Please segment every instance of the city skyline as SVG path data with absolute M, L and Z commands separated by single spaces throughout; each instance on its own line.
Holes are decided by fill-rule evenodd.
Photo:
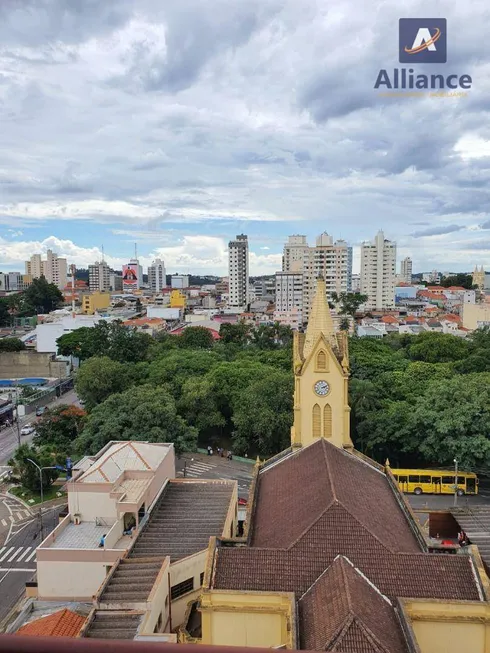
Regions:
M 314 1 L 253 0 L 247 4 L 212 0 L 205 2 L 158 3 L 154 0 L 109 1 L 85 8 L 66 6 L 61 13 L 57 2 L 29 6 L 25 11 L 9 4 L 2 13 L 0 62 L 4 78 L 0 215 L 0 264 L 5 271 L 14 270 L 34 251 L 53 250 L 80 267 L 101 258 L 101 243 L 106 245 L 108 263 L 117 268 L 129 257 L 135 240 L 144 264 L 161 257 L 172 271 L 223 274 L 227 265 L 227 241 L 237 233 L 248 233 L 250 244 L 250 267 L 257 275 L 279 270 L 283 244 L 290 233 L 304 233 L 310 241 L 325 230 L 357 247 L 380 228 L 396 243 L 400 258 L 412 256 L 415 271 L 443 267 L 462 272 L 478 264 L 490 268 L 489 167 L 490 143 L 481 114 L 487 105 L 489 80 L 484 72 L 489 57 L 482 45 L 486 8 L 479 6 L 468 16 L 453 5 L 443 8 L 450 31 L 448 62 L 473 76 L 473 87 L 464 98 L 381 98 L 372 90 L 378 69 L 397 65 L 398 4 L 385 4 L 381 13 L 356 1 L 348 11 L 339 3 L 327 6 Z M 405 2 L 402 14 L 415 16 L 425 13 L 421 2 Z

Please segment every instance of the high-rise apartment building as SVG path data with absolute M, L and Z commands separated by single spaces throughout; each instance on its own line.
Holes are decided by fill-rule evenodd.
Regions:
M 302 316 L 303 300 L 303 276 L 302 272 L 281 271 L 276 273 L 275 278 L 276 282 L 275 299 L 276 312 L 287 313 L 297 310 Z
M 406 257 L 401 261 L 400 268 L 400 276 L 405 283 L 411 283 L 412 279 L 412 260 L 410 257 Z
M 316 282 L 319 277 L 324 278 L 327 297 L 331 298 L 332 293 L 352 292 L 352 248 L 343 240 L 334 241 L 332 236 L 325 232 L 317 237 L 315 247 L 309 247 L 304 251 L 302 268 L 303 274 L 303 318 L 305 322 L 308 318 L 311 306 L 316 290 Z
M 97 261 L 93 264 L 89 266 L 89 288 L 91 292 L 106 292 L 111 290 L 111 270 L 105 260 Z
M 282 263 L 282 271 L 284 272 L 295 271 L 293 272 L 302 271 L 302 267 L 304 255 L 308 248 L 308 244 L 305 235 L 293 235 L 288 237 L 288 242 L 284 245 Z
M 148 268 L 148 277 L 149 287 L 152 292 L 157 293 L 161 292 L 166 286 L 166 271 L 164 263 L 161 259 L 157 258 L 152 263 Z
M 237 235 L 235 240 L 229 242 L 228 250 L 229 254 L 229 307 L 239 310 L 243 310 L 249 302 L 249 260 L 248 239 L 246 235 Z
M 380 310 L 393 309 L 395 305 L 396 263 L 396 243 L 385 239 L 383 231 L 379 231 L 373 242 L 364 242 L 361 247 L 361 292 L 369 297 L 365 305 L 366 310 Z
M 48 248 L 46 255 L 46 260 L 42 260 L 41 255 L 37 254 L 33 255 L 30 260 L 25 262 L 25 267 L 26 273 L 34 279 L 44 276 L 48 282 L 57 285 L 61 290 L 67 285 L 67 262 L 65 258 L 59 258 L 56 253 Z
M 123 293 L 132 293 L 141 287 L 143 279 L 143 270 L 137 258 L 132 258 L 127 265 L 123 265 L 122 274 Z

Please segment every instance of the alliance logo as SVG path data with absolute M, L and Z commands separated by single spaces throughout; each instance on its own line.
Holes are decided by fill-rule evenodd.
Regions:
M 414 66 L 418 64 L 444 64 L 447 60 L 447 22 L 445 18 L 400 18 L 399 23 L 399 63 L 408 63 Z M 414 91 L 412 95 L 424 90 L 433 91 L 443 91 L 447 89 L 450 95 L 455 96 L 465 95 L 464 91 L 471 89 L 473 80 L 470 75 L 452 72 L 444 74 L 440 73 L 432 74 L 419 73 L 415 68 L 394 68 L 391 75 L 385 68 L 380 70 L 374 85 L 375 90 L 389 90 Z
M 447 59 L 447 21 L 443 18 L 401 18 L 399 21 L 399 62 L 412 64 L 423 63 L 446 63 Z

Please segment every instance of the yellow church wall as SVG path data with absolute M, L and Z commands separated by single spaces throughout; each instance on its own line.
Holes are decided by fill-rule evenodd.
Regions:
M 306 447 L 320 437 L 324 437 L 337 446 L 341 447 L 350 445 L 349 426 L 348 384 L 346 375 L 329 345 L 324 339 L 320 339 L 296 376 L 295 381 L 295 395 L 294 399 L 295 417 L 292 436 L 293 444 L 300 444 Z M 330 387 L 327 396 L 320 396 L 315 393 L 315 384 L 319 381 L 326 381 Z M 328 420 L 325 410 L 326 405 L 330 408 L 331 415 Z M 320 363 L 326 362 L 323 369 Z
M 200 609 L 202 616 L 202 644 L 257 647 L 269 647 L 284 646 L 289 649 L 296 648 L 296 631 L 294 603 L 294 595 L 289 593 L 240 592 L 211 590 L 203 592 L 200 603 Z
M 454 653 L 454 651 L 471 651 L 471 653 L 490 653 L 490 605 L 485 602 L 450 601 L 406 600 L 402 602 L 404 614 L 411 626 L 421 653 Z

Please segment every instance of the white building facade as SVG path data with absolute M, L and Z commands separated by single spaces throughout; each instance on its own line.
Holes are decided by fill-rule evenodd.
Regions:
M 105 260 L 101 261 L 97 261 L 93 264 L 89 266 L 89 288 L 91 292 L 106 292 L 111 290 L 111 270 Z
M 152 263 L 148 268 L 148 281 L 150 290 L 155 293 L 158 293 L 162 291 L 162 289 L 166 287 L 166 271 L 164 263 L 161 259 L 157 258 Z
M 33 255 L 30 260 L 25 262 L 25 266 L 26 274 L 30 275 L 34 279 L 44 276 L 48 282 L 55 284 L 58 288 L 63 289 L 67 284 L 67 259 L 58 257 L 58 254 L 48 248 L 46 255 L 46 260 L 42 260 L 41 255 L 37 254 Z
M 411 283 L 412 279 L 412 260 L 410 257 L 406 257 L 401 261 L 400 268 L 400 276 L 402 281 L 406 283 Z
M 284 246 L 283 252 L 282 267 L 282 272 L 301 271 L 305 252 L 308 250 L 308 244 L 305 235 L 293 235 L 288 237 L 288 241 Z
M 289 319 L 289 314 L 294 312 L 294 316 L 290 316 L 292 320 L 301 322 L 303 303 L 303 276 L 302 272 L 293 272 L 283 271 L 276 273 L 275 305 L 277 314 L 285 317 L 280 320 L 282 323 L 283 319 Z
M 361 292 L 369 297 L 364 306 L 366 310 L 384 310 L 395 309 L 396 263 L 396 243 L 385 239 L 383 231 L 379 231 L 373 242 L 364 242 L 361 247 Z
M 229 308 L 241 311 L 245 309 L 249 301 L 249 259 L 248 238 L 245 234 L 237 235 L 235 240 L 229 242 L 228 253 L 229 251 L 229 298 L 228 302 Z

